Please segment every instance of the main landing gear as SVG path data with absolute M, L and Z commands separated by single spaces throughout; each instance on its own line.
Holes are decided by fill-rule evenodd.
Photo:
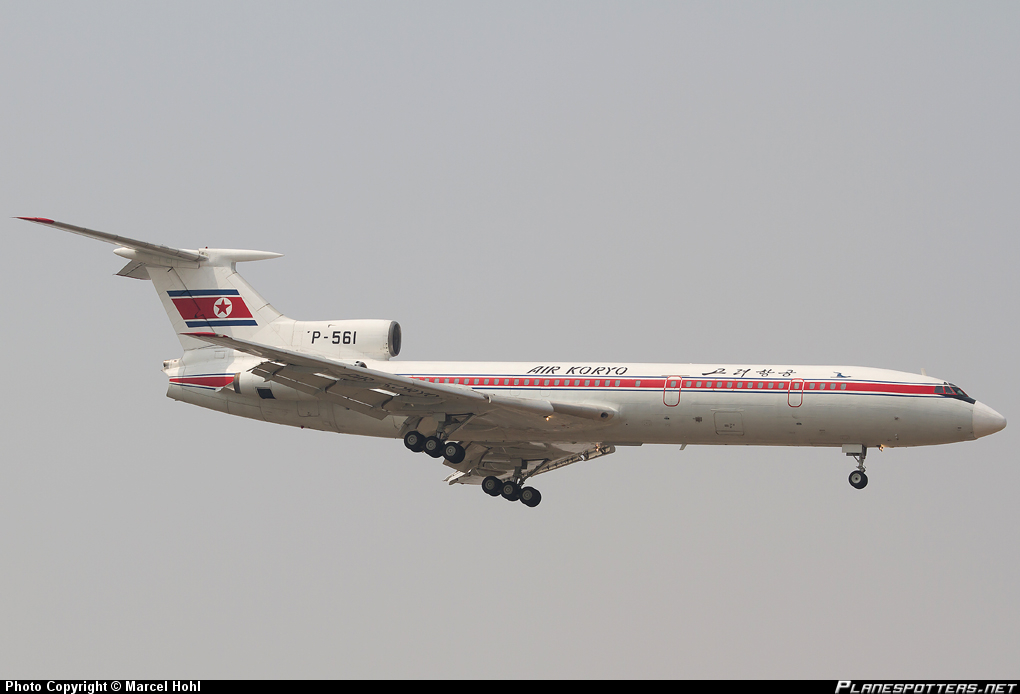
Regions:
M 455 442 L 445 442 L 434 436 L 426 437 L 417 431 L 412 431 L 404 436 L 405 447 L 414 452 L 424 452 L 434 458 L 444 458 L 452 464 L 458 464 L 464 460 L 466 452 L 463 446 Z
M 503 481 L 493 475 L 483 479 L 482 488 L 485 493 L 491 496 L 501 496 L 509 501 L 520 501 L 525 505 L 533 508 L 541 502 L 541 493 L 532 487 L 521 487 L 519 483 L 513 480 Z
M 848 480 L 851 486 L 857 489 L 862 489 L 868 485 L 868 478 L 865 472 L 864 462 L 867 450 L 867 446 L 861 446 L 860 453 L 846 453 L 856 459 L 858 463 L 857 469 L 850 473 Z
M 466 450 L 461 444 L 454 442 L 445 442 L 438 436 L 427 437 L 414 429 L 404 436 L 404 445 L 413 452 L 424 452 L 434 458 L 444 458 L 450 463 L 455 465 L 465 460 Z M 532 487 L 522 487 L 521 484 L 525 479 L 517 468 L 512 479 L 505 481 L 493 476 L 486 477 L 481 485 L 486 494 L 493 496 L 501 496 L 510 501 L 519 501 L 529 507 L 536 507 L 541 501 L 541 493 Z

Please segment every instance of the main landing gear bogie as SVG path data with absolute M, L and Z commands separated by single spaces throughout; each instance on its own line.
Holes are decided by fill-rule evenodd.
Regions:
M 454 442 L 444 442 L 441 438 L 434 436 L 426 437 L 418 431 L 410 431 L 404 437 L 404 445 L 413 452 L 424 452 L 434 458 L 444 458 L 453 464 L 458 464 L 464 460 L 466 453 L 465 449 L 461 444 Z
M 529 507 L 536 507 L 541 501 L 541 493 L 533 487 L 521 487 L 515 480 L 508 480 L 504 481 L 494 476 L 489 476 L 482 481 L 482 488 L 485 493 L 493 497 L 500 496 L 509 501 L 519 501 Z

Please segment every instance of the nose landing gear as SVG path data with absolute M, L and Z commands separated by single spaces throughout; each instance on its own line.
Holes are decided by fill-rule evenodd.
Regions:
M 846 455 L 854 457 L 858 462 L 857 469 L 850 473 L 848 480 L 851 486 L 857 489 L 862 489 L 868 485 L 868 478 L 865 471 L 864 461 L 867 453 L 867 446 L 844 447 Z M 847 448 L 855 448 L 860 450 L 847 450 Z

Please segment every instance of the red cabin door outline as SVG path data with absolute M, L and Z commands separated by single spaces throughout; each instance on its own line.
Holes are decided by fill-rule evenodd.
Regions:
M 675 407 L 679 405 L 681 400 L 682 380 L 682 376 L 669 376 L 664 380 L 663 401 L 664 405 L 668 407 Z
M 788 404 L 792 407 L 799 407 L 803 404 L 804 381 L 801 379 L 791 379 L 788 383 Z

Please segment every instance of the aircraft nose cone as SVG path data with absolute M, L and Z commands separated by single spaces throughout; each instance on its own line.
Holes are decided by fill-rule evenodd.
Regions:
M 1001 430 L 1006 427 L 1006 419 L 1000 414 L 994 410 L 980 402 L 975 402 L 973 409 L 973 430 L 975 438 L 980 438 L 992 434 Z

